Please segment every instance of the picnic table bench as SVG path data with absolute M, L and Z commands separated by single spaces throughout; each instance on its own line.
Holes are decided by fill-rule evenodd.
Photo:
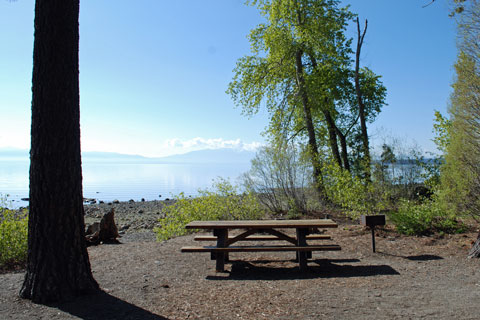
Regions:
M 339 245 L 333 244 L 309 245 L 306 240 L 327 240 L 332 238 L 329 235 L 312 233 L 320 228 L 336 228 L 337 224 L 333 221 L 329 219 L 314 219 L 310 220 L 247 220 L 225 221 L 193 221 L 186 225 L 186 229 L 200 229 L 213 230 L 213 236 L 196 236 L 193 240 L 200 241 L 216 241 L 216 246 L 190 246 L 181 248 L 181 252 L 211 252 L 212 259 L 216 260 L 216 270 L 221 272 L 224 271 L 224 264 L 228 257 L 228 252 L 272 252 L 289 251 L 296 252 L 300 270 L 306 270 L 307 266 L 307 258 L 311 258 L 313 251 L 331 251 L 342 250 Z M 240 241 L 286 241 L 288 245 L 257 245 L 231 246 L 235 243 Z M 295 229 L 295 235 L 290 235 L 278 229 Z M 229 235 L 229 231 L 235 229 L 244 229 L 241 233 L 234 235 Z

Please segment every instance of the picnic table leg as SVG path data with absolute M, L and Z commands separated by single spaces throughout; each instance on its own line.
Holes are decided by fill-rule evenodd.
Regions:
M 226 247 L 226 244 L 228 236 L 228 231 L 225 229 L 214 229 L 214 234 L 217 238 L 217 246 L 218 248 L 222 248 Z M 216 271 L 218 272 L 222 272 L 224 271 L 224 267 L 225 259 L 226 257 L 228 260 L 228 255 L 227 255 L 223 252 L 217 252 L 216 255 Z
M 308 229 L 304 228 L 298 228 L 296 229 L 297 237 L 297 245 L 300 246 L 307 246 L 306 237 L 308 233 Z M 305 271 L 307 268 L 307 252 L 305 251 L 300 251 L 297 253 L 297 257 L 299 262 L 299 266 L 301 271 Z

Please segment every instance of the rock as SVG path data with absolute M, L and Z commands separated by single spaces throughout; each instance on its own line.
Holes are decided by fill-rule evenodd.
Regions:
M 140 214 L 144 213 L 144 210 L 139 210 L 138 213 Z
M 97 245 L 101 243 L 119 243 L 117 239 L 119 236 L 118 230 L 114 220 L 114 209 L 112 208 L 109 212 L 104 215 L 99 223 L 97 222 L 89 226 L 87 229 L 85 237 L 86 237 L 87 246 L 93 245 Z

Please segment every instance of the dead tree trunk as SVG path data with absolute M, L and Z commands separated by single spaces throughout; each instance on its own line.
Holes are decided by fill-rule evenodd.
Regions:
M 80 144 L 79 85 L 78 45 L 79 41 L 78 27 L 79 0 L 37 0 L 35 7 L 35 32 L 33 62 L 30 184 L 30 198 L 27 269 L 20 296 L 38 303 L 46 303 L 67 300 L 83 294 L 98 290 L 98 285 L 92 275 L 84 235 L 84 215 L 82 191 L 82 178 Z
M 477 237 L 477 239 L 470 251 L 469 250 L 468 258 L 480 258 L 480 232 Z
M 363 42 L 367 29 L 368 24 L 368 20 L 366 20 L 365 27 L 363 33 L 361 33 L 359 21 L 357 16 L 357 29 L 358 33 L 357 44 L 356 56 L 355 71 L 355 88 L 357 97 L 357 101 L 359 110 L 359 116 L 361 128 L 361 135 L 363 146 L 364 157 L 365 167 L 365 178 L 369 181 L 371 178 L 370 168 L 371 164 L 371 159 L 369 149 L 369 142 L 366 122 L 365 105 L 364 105 L 362 93 L 360 85 L 360 80 L 359 69 L 361 48 L 363 44 Z

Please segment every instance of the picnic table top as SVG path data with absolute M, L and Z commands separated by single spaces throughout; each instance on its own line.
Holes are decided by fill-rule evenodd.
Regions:
M 308 220 L 249 220 L 219 221 L 192 221 L 186 225 L 186 229 L 224 229 L 247 228 L 251 229 L 274 228 L 335 228 L 338 226 L 332 219 L 310 219 Z

